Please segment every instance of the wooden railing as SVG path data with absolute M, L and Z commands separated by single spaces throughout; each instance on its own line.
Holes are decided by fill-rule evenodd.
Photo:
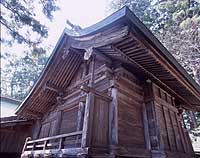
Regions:
M 32 154 L 38 151 L 41 151 L 38 153 L 45 153 L 45 151 L 55 150 L 53 151 L 59 151 L 66 148 L 76 148 L 81 146 L 82 131 L 78 131 L 76 132 L 65 134 L 59 135 L 33 140 L 29 137 L 26 139 L 24 147 L 22 153 L 27 153 L 25 152 L 32 153 Z

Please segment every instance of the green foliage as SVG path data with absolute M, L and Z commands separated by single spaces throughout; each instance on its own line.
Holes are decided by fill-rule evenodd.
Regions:
M 46 26 L 36 19 L 36 15 L 34 11 L 34 5 L 38 2 L 31 0 L 22 1 L 12 0 L 2 0 L 0 1 L 1 7 L 1 13 L 0 20 L 1 24 L 8 32 L 11 36 L 13 40 L 7 39 L 2 39 L 1 37 L 1 42 L 8 41 L 12 42 L 16 41 L 19 43 L 25 43 L 29 45 L 30 46 L 34 45 L 38 45 L 42 40 L 40 39 L 45 38 L 47 38 L 48 34 L 48 30 Z M 59 9 L 56 5 L 54 0 L 40 0 L 40 4 L 42 5 L 42 10 L 48 19 L 52 20 L 53 17 L 52 12 L 53 12 Z M 37 37 L 33 40 L 33 35 L 31 34 L 36 33 L 37 34 L 33 34 Z
M 141 1 L 135 0 L 111 0 L 110 3 L 110 11 L 115 11 L 123 7 L 124 6 L 128 6 L 136 15 L 146 26 L 153 29 L 159 27 L 160 23 L 159 23 L 155 21 L 160 20 L 156 18 L 158 13 L 156 9 L 153 8 L 151 4 L 154 1 L 152 0 L 139 0 Z
M 46 54 L 46 52 L 40 52 L 40 50 L 34 50 L 36 51 L 31 53 L 25 52 L 23 57 L 17 57 L 12 54 L 4 54 L 6 55 L 2 57 L 8 60 L 7 66 L 6 64 L 7 69 L 2 70 L 2 74 L 1 74 L 3 79 L 6 79 L 9 88 L 11 89 L 3 89 L 5 90 L 1 92 L 1 94 L 10 96 L 17 99 L 23 100 L 26 96 L 30 90 L 37 79 L 44 66 L 45 65 L 48 58 Z M 1 81 L 5 84 L 7 83 L 3 81 Z M 5 85 L 0 85 L 3 86 Z
M 23 44 L 29 48 L 25 52 L 19 57 L 15 56 L 16 52 L 1 52 L 1 59 L 4 59 L 7 63 L 1 71 L 1 94 L 10 96 L 14 98 L 20 99 L 24 99 L 38 77 L 46 62 L 47 58 L 46 52 L 46 48 L 40 47 L 43 40 L 48 37 L 48 28 L 42 22 L 37 19 L 38 15 L 36 14 L 42 15 L 51 21 L 53 20 L 53 12 L 59 9 L 56 4 L 56 0 L 35 0 L 37 1 L 29 0 L 23 0 L 19 1 L 15 0 L 0 0 L 1 10 L 0 21 L 4 32 L 7 31 L 8 35 L 1 37 L 1 43 L 5 45 L 9 45 L 11 47 L 15 41 L 19 44 Z

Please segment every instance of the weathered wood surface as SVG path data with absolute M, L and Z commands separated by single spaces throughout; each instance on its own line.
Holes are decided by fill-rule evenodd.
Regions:
M 174 157 L 178 157 L 178 155 L 183 155 L 183 153 L 188 156 L 193 157 L 193 150 L 190 145 L 192 144 L 188 138 L 189 136 L 187 130 L 183 129 L 182 122 L 183 122 L 182 117 L 178 115 L 178 110 L 175 106 L 174 98 L 171 96 L 165 91 L 159 87 L 157 85 L 153 84 L 153 90 L 155 101 L 155 109 L 157 117 L 159 129 L 160 129 L 160 136 L 163 141 L 162 144 L 166 153 L 166 157 L 172 157 L 170 156 L 174 155 Z
M 22 152 L 24 143 L 27 137 L 31 135 L 31 132 L 30 123 L 23 124 L 17 123 L 19 124 L 7 126 L 5 127 L 1 127 L 0 130 L 0 156 L 4 157 L 3 156 L 3 154 L 5 154 L 4 156 L 6 157 L 12 156 L 12 154 L 16 154 L 16 156 L 21 154 Z
M 39 122 L 37 126 L 35 125 L 33 130 L 35 134 L 34 138 L 39 135 L 34 144 L 34 140 L 27 147 L 25 151 L 26 155 L 31 149 L 36 153 L 46 153 L 51 149 L 58 153 L 58 149 L 62 150 L 66 149 L 68 153 L 72 153 L 75 148 L 80 147 L 80 149 L 88 148 L 88 154 L 92 157 L 112 157 L 116 156 L 133 157 L 163 157 L 177 156 L 177 153 L 189 156 L 193 154 L 188 137 L 187 133 L 183 128 L 181 124 L 182 118 L 178 115 L 178 111 L 175 105 L 174 98 L 165 91 L 149 80 L 148 83 L 144 83 L 134 74 L 125 69 L 122 64 L 112 64 L 109 59 L 104 60 L 105 56 L 100 55 L 99 52 L 93 54 L 96 56 L 95 61 L 93 57 L 87 61 L 83 62 L 74 74 L 70 82 L 61 95 L 57 98 L 57 102 L 49 109 Z M 59 136 L 61 133 L 67 136 L 61 139 Z M 81 134 L 73 135 L 73 134 L 81 131 Z M 56 141 L 48 138 L 56 138 Z M 42 140 L 43 144 L 39 144 Z
M 116 75 L 118 78 L 116 79 L 117 91 L 117 99 L 118 107 L 117 105 L 118 113 L 118 145 L 126 147 L 133 147 L 138 148 L 145 149 L 146 144 L 145 141 L 144 126 L 143 119 L 143 100 L 144 102 L 143 91 L 142 87 L 140 84 L 138 79 L 132 74 L 123 69 L 116 70 Z

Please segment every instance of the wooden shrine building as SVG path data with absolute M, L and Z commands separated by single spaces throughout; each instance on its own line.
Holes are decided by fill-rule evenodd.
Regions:
M 19 118 L 35 121 L 33 122 L 30 134 L 30 138 L 27 138 L 22 152 L 22 157 L 38 157 L 42 156 L 51 157 L 71 157 L 112 158 L 116 157 L 147 158 L 190 158 L 194 157 L 193 149 L 187 131 L 184 126 L 182 115 L 183 109 L 196 111 L 200 109 L 200 88 L 167 50 L 144 25 L 138 19 L 128 8 L 124 7 L 102 21 L 88 28 L 81 30 L 78 35 L 71 36 L 68 30 L 64 30 L 45 68 L 37 82 L 28 96 L 18 109 L 17 114 Z

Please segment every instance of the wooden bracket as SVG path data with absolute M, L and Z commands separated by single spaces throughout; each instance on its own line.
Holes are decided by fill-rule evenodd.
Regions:
M 94 53 L 97 55 L 98 55 L 105 60 L 108 64 L 112 64 L 112 60 L 110 58 L 103 54 L 104 53 L 100 51 L 96 48 L 93 48 Z
M 107 101 L 112 101 L 112 97 L 109 96 L 104 94 L 103 93 L 98 91 L 94 88 L 90 87 L 86 85 L 82 85 L 84 86 L 81 86 L 81 90 L 87 93 L 91 92 L 98 96 Z
M 63 89 L 59 87 L 54 84 L 53 84 L 48 81 L 44 84 L 44 89 L 47 89 L 53 91 L 57 93 L 61 93 L 65 91 Z
M 31 110 L 26 110 L 26 113 L 38 119 L 41 119 L 42 117 L 42 113 L 30 111 Z

